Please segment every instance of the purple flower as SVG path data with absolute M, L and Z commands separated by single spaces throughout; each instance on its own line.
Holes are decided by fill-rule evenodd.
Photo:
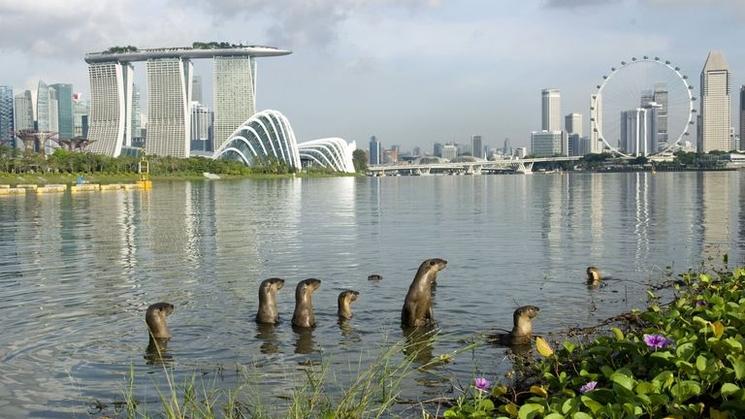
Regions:
M 707 302 L 702 300 L 697 300 L 695 304 L 697 308 L 698 307 L 702 307 L 707 306 Z
M 662 335 L 651 334 L 644 334 L 643 339 L 646 345 L 651 348 L 657 349 L 661 349 L 666 347 L 674 343 L 669 339 Z
M 580 387 L 580 393 L 584 394 L 590 391 L 592 391 L 596 389 L 598 382 L 596 381 L 591 381 L 587 383 Z
M 481 391 L 487 391 L 491 385 L 491 384 L 486 378 L 482 377 L 478 377 L 474 379 L 474 384 L 475 388 Z

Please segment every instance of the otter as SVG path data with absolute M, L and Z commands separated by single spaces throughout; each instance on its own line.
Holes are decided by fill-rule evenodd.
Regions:
M 150 339 L 166 339 L 171 338 L 171 334 L 168 328 L 166 317 L 170 315 L 174 310 L 174 305 L 164 302 L 159 302 L 149 306 L 146 312 L 146 323 L 149 330 Z
M 403 327 L 418 327 L 423 326 L 434 321 L 432 307 L 432 292 L 431 288 L 436 278 L 438 272 L 446 268 L 447 261 L 439 258 L 426 259 L 420 266 L 409 288 L 402 308 L 401 321 Z
M 338 297 L 338 311 L 337 313 L 340 320 L 347 320 L 352 318 L 351 303 L 357 300 L 359 293 L 358 291 L 350 290 L 345 290 L 340 293 Z
M 296 302 L 295 308 L 292 320 L 292 325 L 301 328 L 311 328 L 315 327 L 315 320 L 312 303 L 312 293 L 319 288 L 321 284 L 320 280 L 314 278 L 310 278 L 299 282 L 296 288 L 295 298 Z
M 379 281 L 383 279 L 383 277 L 379 274 L 372 274 L 368 276 L 368 280 L 371 281 Z
M 496 341 L 496 342 L 506 346 L 528 345 L 532 340 L 532 319 L 535 318 L 540 310 L 538 307 L 530 305 L 525 305 L 515 310 L 513 314 L 513 329 L 508 333 L 498 333 L 491 338 Z
M 284 285 L 284 279 L 276 278 L 270 278 L 261 282 L 258 293 L 259 297 L 259 307 L 256 316 L 256 322 L 260 324 L 276 324 L 279 320 L 276 301 L 276 294 Z
M 587 276 L 587 284 L 590 286 L 595 287 L 599 286 L 602 279 L 599 269 L 593 266 L 589 266 L 586 270 Z

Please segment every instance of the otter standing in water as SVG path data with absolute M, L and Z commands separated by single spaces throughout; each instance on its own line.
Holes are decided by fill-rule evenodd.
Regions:
M 296 302 L 295 308 L 292 321 L 292 326 L 303 328 L 310 328 L 315 327 L 315 320 L 312 302 L 312 293 L 319 288 L 321 284 L 320 280 L 314 278 L 310 278 L 299 282 L 296 288 L 295 298 Z
M 424 260 L 420 266 L 409 289 L 402 310 L 401 319 L 403 327 L 419 327 L 434 321 L 432 309 L 432 295 L 431 288 L 433 283 L 436 279 L 437 273 L 446 267 L 448 261 L 438 258 Z
M 263 281 L 260 285 L 258 293 L 259 297 L 259 306 L 256 318 L 256 322 L 262 324 L 278 324 L 279 318 L 276 301 L 276 293 L 283 288 L 285 280 L 278 278 L 270 278 Z
M 159 302 L 149 306 L 146 312 L 146 321 L 149 331 L 150 339 L 166 339 L 171 338 L 171 334 L 168 328 L 166 317 L 170 315 L 174 310 L 174 305 L 164 302 Z
M 347 320 L 352 318 L 351 303 L 357 300 L 359 295 L 358 291 L 349 290 L 345 290 L 340 293 L 338 297 L 338 311 L 337 313 L 340 320 Z
M 587 284 L 592 287 L 596 287 L 599 286 L 602 279 L 599 269 L 593 266 L 589 266 L 586 271 L 587 275 Z
M 491 338 L 499 343 L 506 346 L 521 345 L 529 344 L 532 340 L 532 319 L 535 318 L 540 310 L 538 307 L 530 305 L 526 305 L 515 310 L 513 314 L 513 327 L 510 333 L 498 333 Z

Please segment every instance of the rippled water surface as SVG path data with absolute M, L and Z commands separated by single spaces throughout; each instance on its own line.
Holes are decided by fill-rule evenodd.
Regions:
M 589 324 L 643 303 L 643 283 L 662 279 L 667 266 L 678 272 L 728 252 L 731 262 L 741 262 L 745 243 L 744 172 L 457 176 L 170 182 L 157 182 L 152 191 L 113 191 L 85 194 L 0 196 L 0 410 L 3 416 L 68 416 L 95 413 L 94 400 L 108 405 L 121 400 L 130 368 L 136 373 L 135 397 L 157 410 L 157 386 L 165 382 L 164 368 L 148 361 L 144 309 L 153 302 L 168 301 L 177 307 L 169 322 L 174 337 L 168 345 L 168 362 L 177 382 L 196 374 L 218 387 L 230 388 L 240 381 L 237 365 L 255 377 L 256 388 L 270 398 L 289 395 L 308 361 L 329 363 L 340 388 L 386 345 L 403 339 L 399 323 L 402 301 L 420 261 L 432 256 L 450 261 L 439 277 L 434 310 L 442 334 L 433 346 L 424 348 L 415 364 L 463 346 L 460 340 L 491 328 L 510 328 L 512 311 L 519 305 L 532 304 L 542 307 L 535 328 L 543 333 L 580 324 Z M 467 381 L 477 370 L 495 379 L 509 367 L 504 348 L 483 347 L 457 357 L 452 364 L 413 373 L 403 390 L 402 398 L 428 398 L 449 392 L 451 380 Z M 290 325 L 295 283 L 310 276 L 324 281 L 314 297 L 318 327 L 310 334 L 295 334 Z M 258 328 L 254 321 L 259 281 L 275 275 L 288 281 L 277 297 L 283 323 L 275 328 Z M 352 321 L 340 327 L 336 318 L 336 296 L 347 287 L 361 292 Z M 588 290 L 583 283 L 583 269 L 593 263 L 615 279 L 599 290 Z M 385 277 L 378 283 L 366 281 L 371 272 Z

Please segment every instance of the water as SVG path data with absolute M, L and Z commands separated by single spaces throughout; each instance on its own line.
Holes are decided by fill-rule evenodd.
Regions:
M 0 411 L 6 416 L 63 417 L 97 412 L 91 404 L 97 400 L 110 408 L 121 399 L 130 367 L 136 374 L 135 396 L 152 411 L 158 408 L 157 386 L 166 382 L 162 366 L 148 362 L 144 309 L 153 302 L 169 301 L 177 308 L 168 321 L 174 336 L 168 347 L 169 364 L 178 383 L 194 374 L 219 387 L 229 388 L 242 380 L 237 365 L 256 378 L 256 387 L 274 404 L 274 395 L 288 396 L 309 362 L 329 362 L 339 389 L 378 354 L 381 347 L 402 339 L 399 308 L 420 261 L 435 256 L 450 261 L 439 277 L 434 312 L 442 332 L 439 340 L 421 353 L 414 365 L 463 346 L 459 341 L 483 330 L 511 327 L 511 313 L 518 305 L 533 304 L 542 308 L 535 327 L 538 333 L 592 323 L 644 303 L 643 283 L 661 281 L 668 266 L 678 272 L 728 253 L 732 262 L 742 262 L 745 239 L 745 172 L 706 172 L 497 176 L 455 176 L 170 182 L 155 183 L 153 191 L 114 191 L 84 194 L 10 196 L 0 198 Z M 459 356 L 452 364 L 413 373 L 401 396 L 410 399 L 434 397 L 452 390 L 450 384 L 464 383 L 477 372 L 494 379 L 510 367 L 504 348 L 483 347 Z M 314 298 L 318 327 L 310 334 L 295 334 L 290 325 L 295 283 L 310 276 L 324 281 Z M 259 281 L 276 275 L 287 280 L 278 297 L 282 325 L 260 330 L 254 322 Z M 342 328 L 336 321 L 336 296 L 347 287 L 361 292 L 353 320 Z M 584 268 L 593 263 L 615 279 L 597 291 L 584 286 Z M 384 277 L 378 284 L 366 280 L 371 272 Z

